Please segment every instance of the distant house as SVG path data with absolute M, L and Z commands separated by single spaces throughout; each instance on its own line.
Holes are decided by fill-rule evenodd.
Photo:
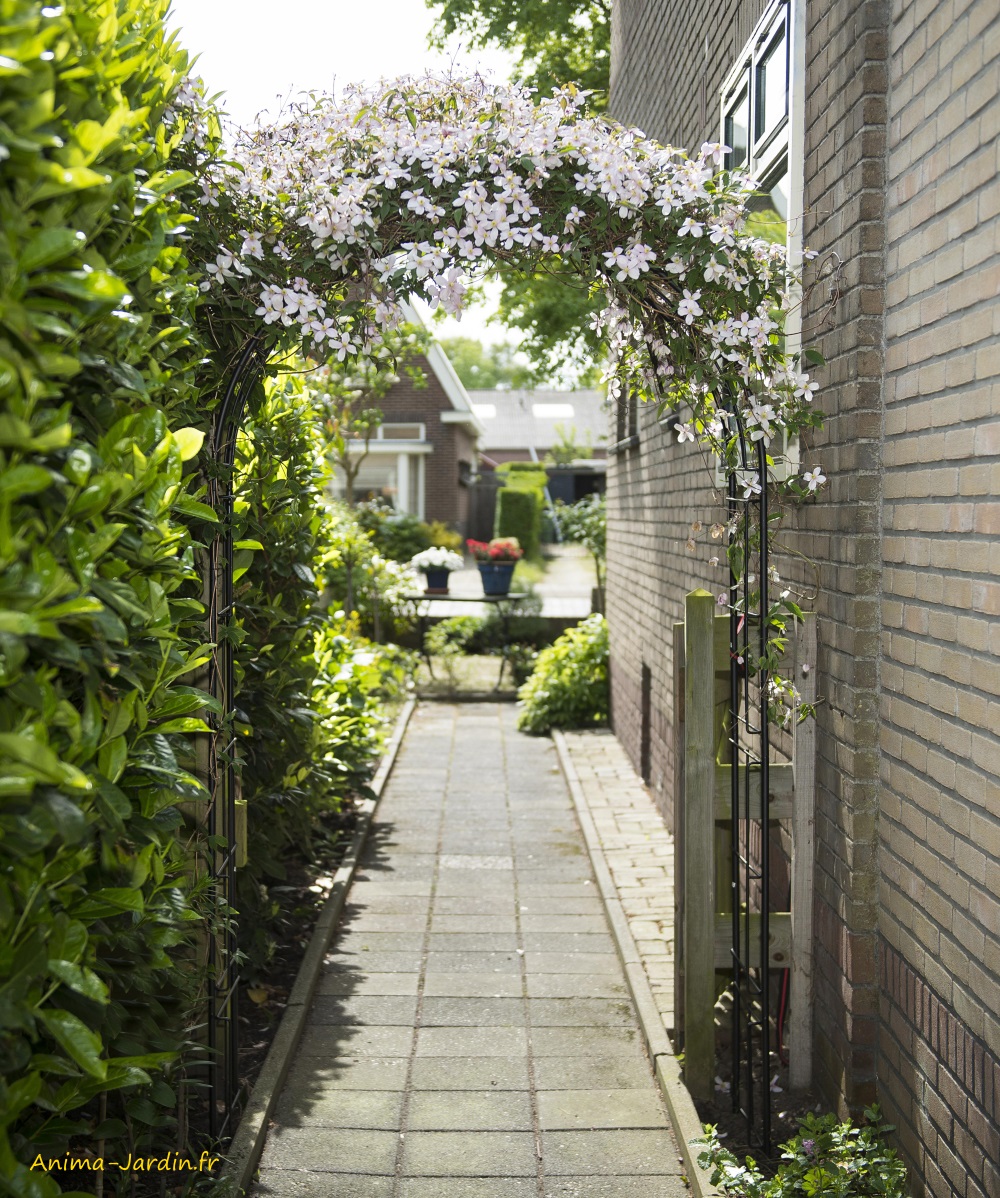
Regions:
M 481 461 L 488 467 L 512 461 L 541 461 L 561 444 L 574 443 L 584 452 L 572 462 L 550 470 L 550 494 L 570 502 L 604 488 L 608 419 L 605 396 L 598 390 L 557 391 L 553 390 L 473 390 L 468 393 L 474 411 L 485 429 L 479 443 Z
M 380 497 L 390 502 L 397 511 L 413 514 L 427 521 L 440 520 L 466 534 L 469 514 L 469 484 L 477 466 L 477 442 L 485 428 L 471 406 L 469 396 L 441 347 L 433 342 L 426 356 L 413 359 L 412 364 L 421 367 L 427 379 L 426 387 L 418 388 L 405 373 L 382 400 L 383 422 L 369 445 L 369 450 L 354 484 L 357 499 Z

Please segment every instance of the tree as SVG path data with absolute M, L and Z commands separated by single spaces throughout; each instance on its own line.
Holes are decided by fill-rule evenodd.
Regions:
M 597 587 L 602 608 L 603 603 L 606 555 L 606 496 L 595 492 L 574 504 L 568 505 L 557 502 L 556 513 L 563 540 L 583 545 L 590 553 L 594 561 Z
M 517 347 L 509 343 L 503 343 L 485 346 L 477 339 L 460 336 L 441 339 L 440 343 L 464 386 L 470 389 L 489 390 L 497 389 L 506 390 L 530 385 L 532 370 L 516 361 Z
M 589 109 L 602 112 L 607 106 L 610 66 L 610 4 L 599 0 L 556 0 L 527 4 L 512 0 L 426 0 L 437 17 L 431 36 L 431 43 L 441 48 L 450 35 L 458 32 L 474 47 L 496 46 L 520 54 L 514 76 L 543 95 L 570 82 L 590 91 Z M 530 362 L 526 381 L 534 383 L 569 373 L 579 385 L 593 385 L 604 351 L 590 323 L 604 305 L 603 296 L 593 296 L 575 269 L 556 261 L 546 271 L 504 276 L 498 316 L 501 324 L 525 334 L 520 348 Z
M 526 4 L 519 0 L 427 0 L 428 7 L 437 12 L 437 20 L 429 41 L 440 49 L 451 35 L 458 32 L 474 47 L 497 46 L 520 54 L 515 74 L 517 80 L 537 89 L 543 97 L 570 81 L 594 92 L 590 107 L 598 111 L 606 107 L 610 68 L 610 37 L 611 3 L 604 0 L 555 0 Z
M 419 389 L 427 386 L 426 374 L 414 360 L 426 351 L 430 340 L 425 330 L 406 325 L 397 331 L 387 334 L 383 348 L 376 358 L 331 359 L 310 372 L 308 378 L 311 395 L 324 413 L 331 454 L 335 463 L 343 473 L 345 498 L 348 505 L 353 507 L 355 480 L 370 450 L 370 443 L 384 420 L 380 402 L 400 377 L 398 370 L 402 369 Z

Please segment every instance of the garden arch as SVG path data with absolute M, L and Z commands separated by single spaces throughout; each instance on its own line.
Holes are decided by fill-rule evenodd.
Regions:
M 730 587 L 719 599 L 730 614 L 732 764 L 757 763 L 767 774 L 769 710 L 788 686 L 778 675 L 775 648 L 793 606 L 768 594 L 768 447 L 773 439 L 819 422 L 810 405 L 814 384 L 784 352 L 779 321 L 791 293 L 784 249 L 747 234 L 744 208 L 756 185 L 724 167 L 724 147 L 706 144 L 692 157 L 585 111 L 586 95 L 569 86 L 538 102 L 525 89 L 427 77 L 346 90 L 341 100 L 314 96 L 271 127 L 239 135 L 232 167 L 206 154 L 200 236 L 213 243 L 203 288 L 225 369 L 213 426 L 210 498 L 224 525 L 209 555 L 210 638 L 217 646 L 211 686 L 223 707 L 210 755 L 211 831 L 230 844 L 216 862 L 219 902 L 227 902 L 233 881 L 236 784 L 231 718 L 235 700 L 231 645 L 225 629 L 232 616 L 232 468 L 236 435 L 249 397 L 276 349 L 301 341 L 312 356 L 344 359 L 379 353 L 382 333 L 402 322 L 401 302 L 416 293 L 451 312 L 460 312 L 470 270 L 541 270 L 556 260 L 604 292 L 607 305 L 595 325 L 609 348 L 605 380 L 612 400 L 628 394 L 674 410 L 677 433 L 721 461 L 728 481 Z M 228 934 L 218 943 L 210 1034 L 217 1061 L 217 1089 L 230 1109 L 237 1096 L 232 941 Z M 767 1060 L 767 986 L 756 990 L 763 1006 L 763 1052 Z M 739 769 L 732 769 L 734 826 L 741 799 Z M 783 487 L 803 493 L 808 486 L 793 478 Z M 765 901 L 761 943 L 768 943 Z M 194 100 L 192 129 L 203 115 Z

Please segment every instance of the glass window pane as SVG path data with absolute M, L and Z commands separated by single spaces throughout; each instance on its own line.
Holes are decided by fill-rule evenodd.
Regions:
M 775 128 L 787 112 L 787 71 L 785 34 L 783 29 L 771 44 L 757 67 L 757 92 L 755 102 L 755 129 L 757 140 Z
M 790 180 L 786 161 L 780 169 L 780 173 L 770 178 L 748 203 L 749 213 L 746 226 L 748 232 L 776 244 L 786 245 L 788 232 L 787 225 L 789 208 Z
M 731 148 L 726 157 L 726 168 L 735 169 L 745 164 L 748 156 L 749 140 L 749 100 L 748 89 L 744 87 L 735 102 L 726 114 L 724 134 L 725 144 Z
M 381 429 L 382 440 L 421 440 L 423 435 L 423 426 L 419 424 L 382 424 Z

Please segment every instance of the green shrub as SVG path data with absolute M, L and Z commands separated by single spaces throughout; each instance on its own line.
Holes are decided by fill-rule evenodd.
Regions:
M 533 489 L 521 489 L 505 486 L 498 491 L 494 535 L 499 538 L 506 537 L 516 537 L 528 558 L 538 554 L 540 546 L 541 518 L 542 505 L 540 493 Z
M 386 558 L 400 562 L 407 562 L 418 553 L 432 545 L 431 528 L 413 515 L 397 512 L 382 501 L 374 500 L 359 504 L 353 509 L 360 527 L 370 533 L 375 547 Z
M 885 1141 L 893 1126 L 881 1122 L 880 1109 L 876 1106 L 865 1111 L 866 1124 L 857 1128 L 850 1122 L 841 1122 L 832 1113 L 821 1117 L 811 1114 L 801 1121 L 801 1131 L 782 1147 L 782 1163 L 772 1177 L 764 1175 L 749 1156 L 744 1165 L 720 1143 L 715 1128 L 707 1127 L 706 1148 L 698 1157 L 701 1167 L 712 1169 L 711 1183 L 735 1198 L 813 1198 L 904 1198 L 907 1191 L 906 1168 Z
M 431 521 L 427 527 L 432 546 L 444 548 L 461 553 L 463 546 L 463 539 L 461 534 L 453 529 L 442 521 Z
M 27 1169 L 37 1150 L 58 1157 L 68 1145 L 124 1158 L 159 1136 L 175 1143 L 175 1080 L 204 973 L 193 965 L 192 943 L 207 909 L 188 846 L 205 844 L 195 814 L 206 804 L 194 747 L 208 699 L 198 687 L 208 660 L 196 554 L 215 522 L 192 468 L 206 419 L 199 370 L 210 352 L 196 330 L 200 272 L 186 257 L 199 188 L 185 171 L 184 120 L 168 118 L 189 62 L 163 28 L 166 0 L 47 4 L 28 0 L 5 0 L 0 28 L 0 312 L 0 944 L 3 1019 L 0 1034 L 0 1175 L 5 1193 L 40 1198 L 59 1193 L 58 1177 Z
M 533 733 L 544 733 L 553 728 L 581 727 L 607 721 L 609 708 L 608 667 L 609 651 L 607 623 L 602 615 L 592 615 L 564 633 L 550 646 L 539 652 L 532 675 L 518 692 L 520 706 L 518 729 Z

